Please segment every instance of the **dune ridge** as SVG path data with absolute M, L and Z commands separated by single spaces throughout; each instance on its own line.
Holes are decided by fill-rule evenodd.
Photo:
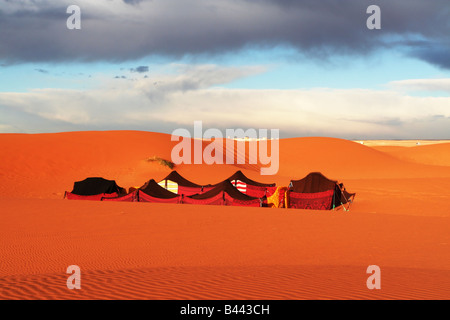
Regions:
M 410 162 L 415 163 L 431 165 L 438 166 L 450 166 L 450 143 L 440 143 L 442 144 L 428 145 L 421 145 L 413 147 L 391 146 L 374 146 L 373 148 L 380 151 L 393 156 L 401 160 Z
M 169 168 L 145 161 L 148 157 L 155 156 L 170 160 L 172 147 L 178 143 L 170 140 L 170 135 L 158 133 L 133 131 L 108 131 L 104 132 L 73 132 L 49 134 L 0 134 L 0 146 L 4 155 L 0 164 L 0 174 L 3 182 L 0 187 L 0 197 L 61 198 L 65 190 L 71 190 L 74 181 L 81 180 L 89 176 L 100 176 L 110 179 L 115 179 L 122 187 L 140 186 L 150 178 L 161 179 L 170 172 Z M 187 178 L 201 184 L 214 183 L 221 181 L 238 169 L 242 169 L 251 178 L 270 183 L 275 182 L 280 185 L 287 185 L 291 179 L 300 179 L 310 172 L 319 171 L 333 179 L 423 178 L 450 177 L 450 168 L 402 161 L 391 155 L 351 141 L 333 138 L 294 138 L 280 140 L 279 172 L 274 176 L 261 176 L 252 164 L 239 165 L 208 165 L 202 164 L 180 165 L 175 168 Z M 437 148 L 441 146 L 433 145 L 426 147 Z M 203 148 L 209 143 L 203 142 Z M 234 149 L 237 157 L 238 150 Z

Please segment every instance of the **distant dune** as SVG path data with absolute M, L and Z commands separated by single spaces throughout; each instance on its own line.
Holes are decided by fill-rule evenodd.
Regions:
M 364 144 L 364 145 L 372 147 L 388 146 L 405 147 L 413 147 L 418 146 L 433 145 L 445 143 L 450 143 L 450 140 L 355 140 L 355 142 Z
M 74 181 L 94 175 L 116 180 L 121 187 L 140 186 L 150 178 L 161 179 L 170 172 L 169 168 L 145 160 L 153 156 L 169 159 L 174 144 L 167 134 L 132 131 L 107 131 L 46 134 L 0 134 L 0 207 L 0 299 L 342 299 L 450 299 L 450 213 L 448 209 L 450 184 L 450 143 L 405 147 L 393 146 L 369 146 L 346 140 L 330 138 L 303 138 L 281 139 L 279 173 L 273 176 L 259 175 L 260 164 L 229 165 L 180 165 L 175 168 L 188 179 L 201 184 L 220 182 L 239 168 L 252 179 L 286 186 L 291 179 L 299 179 L 312 171 L 320 171 L 330 178 L 342 181 L 349 191 L 358 193 L 350 212 L 336 211 L 323 212 L 306 210 L 84 201 L 62 200 L 64 191 L 72 189 Z M 72 264 L 80 265 L 82 272 L 82 290 L 72 292 L 66 288 L 66 267 Z M 380 265 L 382 272 L 382 289 L 375 291 L 366 288 L 366 267 L 373 264 Z
M 378 150 L 391 155 L 401 160 L 415 163 L 439 166 L 450 166 L 450 143 L 441 143 L 443 144 L 425 145 L 421 145 L 414 147 L 406 147 L 384 146 L 374 147 L 374 149 Z

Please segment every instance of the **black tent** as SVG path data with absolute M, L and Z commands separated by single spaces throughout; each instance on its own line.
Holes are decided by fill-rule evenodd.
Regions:
M 124 189 L 120 187 L 116 184 L 115 180 L 109 180 L 99 177 L 90 177 L 80 181 L 75 182 L 73 187 L 72 194 L 86 196 L 102 194 L 109 194 L 114 193 L 121 194 L 126 193 Z

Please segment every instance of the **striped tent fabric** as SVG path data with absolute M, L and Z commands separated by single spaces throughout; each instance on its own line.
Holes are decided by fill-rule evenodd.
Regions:
M 332 210 L 332 203 L 334 192 L 334 190 L 327 190 L 327 191 L 312 193 L 301 193 L 289 191 L 287 196 L 289 200 L 289 207 L 292 208 L 301 209 L 324 210 Z
M 237 188 L 240 192 L 250 196 L 259 198 L 272 195 L 276 191 L 276 187 L 275 183 L 261 183 L 251 179 L 244 175 L 242 171 L 238 170 L 232 175 L 227 180 L 231 182 L 231 184 Z
M 245 194 L 247 193 L 247 184 L 244 182 L 240 180 L 231 180 L 232 185 L 236 187 L 239 191 Z

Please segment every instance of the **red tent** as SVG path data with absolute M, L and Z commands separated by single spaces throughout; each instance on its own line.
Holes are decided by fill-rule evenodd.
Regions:
M 348 193 L 342 183 L 329 179 L 319 172 L 312 172 L 302 179 L 298 180 L 291 180 L 289 187 L 288 195 L 287 199 L 289 208 L 325 210 L 330 210 L 342 205 L 345 210 L 349 210 L 344 205 L 348 203 L 348 207 L 355 197 L 355 193 Z
M 138 190 L 134 190 L 136 191 L 131 192 L 128 194 L 122 196 L 110 197 L 103 197 L 102 196 L 101 201 L 114 201 L 131 202 L 135 202 L 139 201 L 138 194 Z
M 226 180 L 216 185 L 213 189 L 202 194 L 198 194 L 190 196 L 183 196 L 182 203 L 189 204 L 221 205 L 238 206 L 246 206 L 259 207 L 263 205 L 263 200 L 259 198 L 253 197 L 247 195 L 242 193 L 237 189 L 227 180 Z
M 226 179 L 241 192 L 247 195 L 254 197 L 261 198 L 265 196 L 270 196 L 275 192 L 276 188 L 275 183 L 271 183 L 267 184 L 258 182 L 251 179 L 246 176 L 240 171 L 236 171 L 232 176 Z

